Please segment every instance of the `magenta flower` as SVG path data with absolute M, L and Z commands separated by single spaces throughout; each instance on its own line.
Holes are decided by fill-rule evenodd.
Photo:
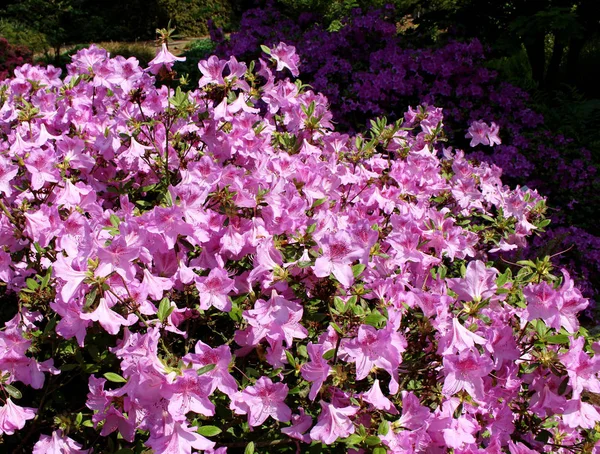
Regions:
M 457 294 L 460 301 L 472 301 L 479 302 L 495 295 L 497 287 L 495 282 L 498 272 L 495 268 L 486 268 L 485 264 L 479 260 L 475 260 L 468 263 L 465 279 L 457 278 L 447 279 L 448 287 Z
M 149 62 L 149 66 L 148 70 L 154 74 L 158 74 L 164 66 L 169 72 L 172 69 L 173 65 L 176 61 L 185 61 L 187 57 L 177 57 L 168 51 L 166 43 L 163 43 L 160 50 L 157 54 L 154 59 Z
M 225 83 L 223 76 L 223 71 L 228 62 L 220 59 L 213 55 L 206 60 L 202 60 L 197 64 L 202 76 L 199 81 L 199 89 L 209 84 L 214 83 L 220 85 L 224 85 Z
M 163 434 L 152 433 L 146 445 L 153 449 L 153 452 L 167 454 L 192 454 L 192 449 L 199 450 L 205 450 L 212 449 L 215 445 L 215 443 L 198 434 L 195 428 L 189 427 L 186 422 L 181 422 L 175 421 L 167 424 L 167 428 Z
M 469 349 L 458 354 L 446 355 L 443 360 L 443 364 L 446 375 L 442 392 L 447 396 L 451 396 L 462 390 L 466 391 L 474 398 L 481 401 L 485 400 L 483 377 L 488 375 L 491 371 L 493 367 L 492 361 L 488 358 L 477 353 Z
M 569 379 L 569 383 L 573 390 L 573 399 L 577 399 L 581 394 L 584 389 L 594 393 L 600 393 L 600 381 L 597 376 L 600 371 L 600 356 L 591 357 L 583 350 L 585 341 L 584 337 L 579 337 L 575 339 L 571 339 L 570 348 L 568 352 L 558 356 L 566 368 Z
M 480 144 L 492 146 L 501 143 L 499 136 L 499 126 L 492 122 L 490 127 L 484 121 L 475 121 L 471 123 L 465 138 L 471 138 L 470 146 L 474 147 Z
M 282 42 L 281 42 L 273 49 L 271 49 L 271 55 L 277 63 L 276 71 L 281 71 L 285 68 L 288 68 L 291 72 L 294 77 L 299 75 L 298 65 L 300 62 L 300 57 L 296 54 L 296 50 L 294 46 L 289 46 Z
M 354 279 L 351 264 L 363 255 L 363 251 L 354 246 L 355 243 L 349 233 L 342 231 L 335 234 L 325 236 L 319 243 L 323 250 L 323 255 L 316 259 L 313 269 L 316 277 L 327 277 L 332 273 L 339 282 L 346 287 L 350 287 L 353 283 Z
M 85 450 L 82 449 L 82 445 L 76 442 L 72 439 L 63 434 L 61 430 L 58 430 L 53 432 L 51 436 L 41 435 L 39 441 L 33 446 L 33 454 L 64 454 L 87 453 L 91 451 L 89 449 Z
M 228 295 L 230 291 L 234 288 L 234 281 L 230 279 L 227 271 L 221 268 L 213 268 L 207 277 L 195 277 L 196 286 L 199 292 L 200 300 L 200 309 L 208 310 L 212 305 L 222 311 L 229 312 L 231 309 L 231 302 Z
M 372 368 L 376 366 L 385 370 L 391 375 L 391 379 L 389 387 L 392 394 L 395 394 L 398 390 L 398 368 L 402 360 L 401 354 L 405 349 L 407 345 L 406 341 L 400 333 L 393 332 L 388 329 L 381 330 L 377 330 L 373 327 L 368 325 L 361 325 L 358 330 L 357 337 L 351 340 L 342 341 L 342 349 L 349 357 L 349 361 L 356 363 L 356 377 L 358 381 L 368 376 Z
M 310 360 L 310 361 L 302 365 L 301 374 L 304 379 L 312 383 L 309 395 L 310 400 L 314 400 L 322 385 L 327 379 L 332 370 L 327 361 L 322 357 L 325 352 L 323 345 L 319 344 L 308 343 L 307 350 Z
M 315 441 L 320 441 L 328 445 L 333 443 L 339 438 L 344 438 L 355 432 L 354 425 L 350 418 L 358 412 L 358 408 L 350 406 L 338 408 L 332 404 L 321 401 L 320 403 L 322 410 L 317 423 L 310 432 L 310 437 Z
M 264 376 L 257 380 L 254 386 L 249 386 L 244 390 L 233 397 L 230 407 L 236 414 L 248 414 L 248 422 L 252 427 L 260 426 L 269 416 L 278 421 L 283 422 L 287 422 L 291 420 L 291 410 L 284 402 L 288 392 L 288 386 L 282 383 L 273 383 L 270 378 Z
M 36 408 L 22 407 L 14 404 L 11 398 L 9 397 L 0 409 L 0 435 L 6 434 L 7 435 L 12 435 L 17 430 L 22 429 L 25 425 L 27 420 L 33 419 L 37 410 Z

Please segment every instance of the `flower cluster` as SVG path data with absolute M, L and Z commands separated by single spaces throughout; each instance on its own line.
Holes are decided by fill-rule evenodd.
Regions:
M 597 165 L 589 151 L 578 146 L 571 140 L 547 131 L 542 116 L 531 109 L 527 92 L 499 80 L 495 72 L 487 68 L 483 46 L 476 40 L 467 43 L 453 42 L 435 48 L 413 48 L 408 37 L 398 34 L 393 8 L 363 12 L 354 10 L 351 18 L 342 20 L 339 30 L 329 31 L 324 28 L 321 18 L 306 13 L 297 20 L 289 18 L 272 5 L 266 7 L 248 10 L 242 18 L 240 29 L 218 47 L 222 55 L 234 55 L 241 60 L 255 58 L 260 44 L 265 43 L 274 45 L 281 40 L 296 47 L 301 58 L 303 81 L 328 97 L 335 122 L 347 130 L 359 130 L 373 118 L 382 115 L 399 119 L 407 105 L 424 104 L 443 106 L 445 117 L 444 133 L 459 147 L 468 148 L 469 141 L 464 141 L 465 131 L 474 132 L 473 125 L 490 124 L 494 132 L 490 135 L 467 135 L 471 146 L 497 144 L 494 148 L 478 147 L 468 154 L 470 158 L 495 164 L 502 169 L 506 184 L 533 187 L 547 196 L 550 204 L 555 210 L 552 228 L 569 228 L 576 225 L 597 238 L 600 234 L 596 207 L 599 202 L 600 186 Z M 600 268 L 600 258 L 589 254 L 584 240 L 577 235 L 555 245 L 553 253 L 573 249 L 560 257 L 587 290 L 590 297 L 599 298 L 600 274 L 585 269 L 593 261 L 592 269 Z
M 234 58 L 201 61 L 201 87 L 188 93 L 156 85 L 152 73 L 168 72 L 174 58 L 166 51 L 145 71 L 135 59 L 113 58 L 96 46 L 77 52 L 63 80 L 56 69 L 24 66 L 0 86 L 0 245 L 0 321 L 0 431 L 9 450 L 30 446 L 33 451 L 98 452 L 151 449 L 157 453 L 224 452 L 259 444 L 267 449 L 312 443 L 317 452 L 338 452 L 342 449 L 381 452 L 567 452 L 596 444 L 600 414 L 592 396 L 600 392 L 598 344 L 591 341 L 576 316 L 588 305 L 566 271 L 555 276 L 549 257 L 512 264 L 493 260 L 495 251 L 523 249 L 531 235 L 546 226 L 545 201 L 535 190 L 503 186 L 498 166 L 468 162 L 463 152 L 444 146 L 442 109 L 429 106 L 412 108 L 393 124 L 379 118 L 365 134 L 349 135 L 334 131 L 325 96 L 276 75 L 277 69 L 296 71 L 297 58 L 292 47 L 282 43 L 267 50 L 274 66 L 263 60 L 247 65 Z M 485 137 L 491 142 L 498 136 L 493 124 Z

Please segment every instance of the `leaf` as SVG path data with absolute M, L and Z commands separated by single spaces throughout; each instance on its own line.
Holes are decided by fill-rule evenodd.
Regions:
M 366 266 L 367 265 L 361 264 L 357 264 L 352 267 L 352 271 L 355 278 L 356 278 L 365 270 Z
M 209 426 L 202 426 L 197 429 L 197 431 L 200 435 L 204 436 L 209 437 L 215 436 L 221 433 L 222 431 L 219 427 L 215 426 L 207 425 Z
M 332 322 L 330 324 L 337 333 L 343 336 L 344 334 L 340 327 L 336 324 L 337 323 Z
M 377 445 L 381 443 L 381 439 L 377 436 L 368 436 L 365 441 L 368 446 L 373 446 Z
M 379 424 L 378 429 L 378 435 L 385 436 L 389 431 L 389 425 L 388 421 L 384 420 Z
M 384 447 L 378 446 L 379 447 L 375 447 L 372 452 L 374 454 L 386 454 L 387 452 L 387 451 Z
M 33 291 L 37 290 L 39 287 L 39 285 L 34 279 L 28 278 L 27 277 L 26 282 L 27 288 Z
M 506 269 L 505 273 L 499 275 L 496 281 L 496 285 L 500 288 L 504 286 L 508 280 L 511 274 L 510 269 Z
M 197 370 L 197 374 L 200 376 L 209 372 L 216 368 L 216 364 L 209 364 L 207 365 L 202 367 Z
M 559 335 L 554 335 L 546 337 L 546 342 L 549 344 L 568 344 L 569 342 L 570 337 L 568 335 L 564 334 L 557 334 Z
M 365 324 L 372 326 L 377 328 L 382 323 L 387 321 L 386 317 L 376 310 L 373 310 L 364 320 Z
M 260 47 L 262 51 L 268 55 L 271 55 L 271 49 L 268 47 L 264 45 L 261 45 Z
M 255 450 L 255 446 L 253 441 L 249 442 L 245 449 L 244 454 L 254 454 Z
M 46 275 L 42 278 L 41 282 L 41 286 L 42 288 L 46 288 L 48 285 L 52 275 L 52 268 L 50 265 L 47 270 L 47 271 Z
M 314 223 L 310 225 L 306 228 L 306 233 L 308 234 L 312 234 L 316 229 L 317 224 L 315 223 Z
M 17 400 L 22 398 L 22 393 L 15 387 L 9 384 L 3 384 L 4 388 L 7 393 L 12 397 Z
M 348 436 L 344 441 L 345 444 L 350 445 L 357 445 L 361 443 L 362 441 L 362 437 L 356 434 L 351 434 L 353 435 Z
M 116 373 L 110 372 L 108 372 L 103 375 L 107 380 L 111 382 L 118 383 L 127 383 L 127 380 L 120 375 Z
M 315 208 L 321 205 L 327 201 L 327 198 L 322 198 L 314 201 L 311 208 Z
M 289 364 L 294 368 L 296 368 L 296 361 L 294 357 L 289 351 L 285 350 L 284 351 Z
M 175 308 L 175 306 L 171 305 L 169 298 L 165 297 L 160 302 L 158 311 L 157 315 L 162 324 L 163 323 L 171 313 L 172 313 Z
M 116 228 L 118 228 L 120 224 L 121 220 L 120 219 L 117 215 L 113 214 L 111 214 L 110 217 L 110 221 L 112 226 Z
M 75 425 L 81 425 L 83 419 L 83 415 L 82 412 L 79 412 L 76 417 L 75 423 L 77 424 Z
M 327 351 L 322 355 L 322 357 L 323 359 L 328 360 L 332 359 L 334 357 L 335 353 L 335 349 L 331 349 Z

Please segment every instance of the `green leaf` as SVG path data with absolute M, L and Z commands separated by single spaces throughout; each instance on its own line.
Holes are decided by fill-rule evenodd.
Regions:
M 249 442 L 245 449 L 244 454 L 254 454 L 255 450 L 255 446 L 253 441 Z
M 215 436 L 221 433 L 222 431 L 219 427 L 215 426 L 207 425 L 209 426 L 202 426 L 197 429 L 197 431 L 200 435 L 204 436 L 209 437 Z
M 335 349 L 331 349 L 327 351 L 322 355 L 322 357 L 323 359 L 328 360 L 332 359 L 334 357 L 335 353 Z
M 120 224 L 121 220 L 117 215 L 113 214 L 111 214 L 110 217 L 110 221 L 113 227 L 118 228 Z
M 357 445 L 361 443 L 362 441 L 362 437 L 356 434 L 353 434 L 344 439 L 344 443 L 348 445 Z
M 9 384 L 5 384 L 3 385 L 5 390 L 9 395 L 15 399 L 21 399 L 22 397 L 22 393 L 15 387 Z
M 83 419 L 83 415 L 82 412 L 79 412 L 76 417 L 76 421 L 75 419 L 76 425 L 81 425 Z
M 386 317 L 376 310 L 373 310 L 364 320 L 365 324 L 375 327 L 379 327 L 380 325 L 381 324 L 387 321 Z
M 499 288 L 504 286 L 508 280 L 511 274 L 510 268 L 505 271 L 505 273 L 499 275 L 496 281 L 496 284 Z
M 33 279 L 29 278 L 27 278 L 26 281 L 27 288 L 33 291 L 37 290 L 39 287 L 39 286 L 38 282 Z
M 378 435 L 385 436 L 389 431 L 389 425 L 388 421 L 384 420 L 379 424 L 378 429 Z
M 294 357 L 289 351 L 285 350 L 284 351 L 289 364 L 294 368 L 296 368 L 296 361 Z
M 337 333 L 343 336 L 344 334 L 342 330 L 336 323 L 332 322 L 330 324 Z
M 92 307 L 96 300 L 98 289 L 97 287 L 93 287 L 91 291 L 86 296 L 86 302 L 84 306 L 84 311 L 86 311 Z
M 87 420 L 82 423 L 82 426 L 87 427 L 93 427 L 93 422 L 91 420 Z
M 316 229 L 317 224 L 315 223 L 314 223 L 310 225 L 306 228 L 306 233 L 308 234 L 312 234 Z
M 369 446 L 373 446 L 377 445 L 381 443 L 381 439 L 377 436 L 368 436 L 365 440 L 366 444 Z
M 387 452 L 386 448 L 379 446 L 377 447 L 375 447 L 372 452 L 374 454 L 386 454 Z
M 325 198 L 321 198 L 314 201 L 311 208 L 315 208 L 321 205 L 327 201 L 329 199 Z
M 344 302 L 340 297 L 336 296 L 334 298 L 334 305 L 336 309 L 336 310 L 342 314 L 346 312 L 347 308 L 346 304 Z
M 559 335 L 554 335 L 546 337 L 546 342 L 549 344 L 568 344 L 569 342 L 570 337 L 568 335 L 564 334 L 557 334 Z
M 271 49 L 268 47 L 264 45 L 261 45 L 260 47 L 262 51 L 268 55 L 271 55 Z M 246 454 L 248 454 L 247 452 Z
M 41 282 L 41 286 L 42 288 L 46 288 L 48 285 L 52 275 L 52 268 L 50 265 L 47 270 L 47 271 L 46 275 L 42 278 Z
M 197 373 L 199 376 L 209 372 L 216 368 L 216 364 L 209 364 L 207 365 L 202 367 L 197 370 Z
M 357 264 L 352 267 L 352 271 L 355 278 L 356 278 L 365 270 L 366 266 L 367 265 L 361 264 Z
M 158 311 L 157 315 L 162 324 L 164 322 L 173 311 L 175 308 L 175 306 L 171 305 L 169 298 L 165 297 L 160 302 Z
M 120 375 L 116 373 L 110 372 L 104 373 L 104 377 L 111 382 L 118 383 L 127 383 L 127 380 Z

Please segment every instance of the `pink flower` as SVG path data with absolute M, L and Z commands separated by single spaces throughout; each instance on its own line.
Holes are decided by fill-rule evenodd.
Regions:
M 310 361 L 302 365 L 301 372 L 302 377 L 306 380 L 312 382 L 311 388 L 309 394 L 309 399 L 314 400 L 322 385 L 327 379 L 331 372 L 331 368 L 326 360 L 322 356 L 325 352 L 322 344 L 318 344 L 308 343 L 307 350 L 310 360 Z
M 578 397 L 568 401 L 562 419 L 570 428 L 576 428 L 580 427 L 586 429 L 592 429 L 600 419 L 600 414 L 594 405 L 581 401 Z
M 309 435 L 305 433 L 313 424 L 313 418 L 305 413 L 303 408 L 299 408 L 299 415 L 292 415 L 292 426 L 281 429 L 281 432 L 289 436 L 300 440 L 306 443 L 310 443 L 311 439 Z
M 213 83 L 224 86 L 223 71 L 228 62 L 220 59 L 213 55 L 206 60 L 202 60 L 198 63 L 198 67 L 202 74 L 202 76 L 199 81 L 199 89 L 209 84 Z
M 323 250 L 323 255 L 316 259 L 313 269 L 316 277 L 327 277 L 332 273 L 339 282 L 346 287 L 350 287 L 353 284 L 354 278 L 351 265 L 353 261 L 359 258 L 363 255 L 363 251 L 354 246 L 355 243 L 350 235 L 346 231 L 341 231 L 335 234 L 326 236 L 321 240 L 320 245 Z
M 333 443 L 339 438 L 344 438 L 355 432 L 354 424 L 349 417 L 354 415 L 358 412 L 358 408 L 350 406 L 338 408 L 332 404 L 321 401 L 320 403 L 322 410 L 317 423 L 310 432 L 311 439 L 315 441 L 320 441 L 328 445 Z
M 419 399 L 412 392 L 402 391 L 402 414 L 397 424 L 401 427 L 403 427 L 409 430 L 417 430 L 426 425 L 431 413 L 429 409 L 421 404 Z
M 230 279 L 227 271 L 221 268 L 213 268 L 207 277 L 196 277 L 195 281 L 200 297 L 200 309 L 206 310 L 213 306 L 222 311 L 229 312 L 232 306 L 228 294 L 234 287 L 234 281 Z
M 471 123 L 465 138 L 471 138 L 470 146 L 474 147 L 480 144 L 492 146 L 501 143 L 499 136 L 499 127 L 496 123 L 492 122 L 490 127 L 484 121 L 475 121 Z
M 528 303 L 523 313 L 526 320 L 529 321 L 536 319 L 541 319 L 550 327 L 557 329 L 561 327 L 559 308 L 562 302 L 558 293 L 546 282 L 542 282 L 538 284 L 530 284 L 523 288 L 523 295 Z
M 248 414 L 248 421 L 250 425 L 254 427 L 259 426 L 270 416 L 274 419 L 281 422 L 288 422 L 291 418 L 291 410 L 284 402 L 288 392 L 288 386 L 282 383 L 273 383 L 270 378 L 262 376 L 253 386 L 249 386 L 243 391 L 238 393 L 232 400 L 230 408 L 237 414 Z
M 388 398 L 384 396 L 381 390 L 378 379 L 376 379 L 371 389 L 367 392 L 362 395 L 363 400 L 369 403 L 379 410 L 383 410 L 391 414 L 398 414 L 398 411 L 392 402 Z
M 37 410 L 35 408 L 23 407 L 18 406 L 13 403 L 11 398 L 9 396 L 4 406 L 0 407 L 0 434 L 12 435 L 15 431 L 23 428 L 27 420 L 33 419 Z
M 298 65 L 300 61 L 300 57 L 296 54 L 296 50 L 294 46 L 289 46 L 282 42 L 281 42 L 273 49 L 271 49 L 271 55 L 277 63 L 276 71 L 281 71 L 285 68 L 288 68 L 291 72 L 294 77 L 299 75 Z
M 183 357 L 183 361 L 190 362 L 195 370 L 208 365 L 215 364 L 215 368 L 202 375 L 212 380 L 211 387 L 209 394 L 212 394 L 216 388 L 231 398 L 238 390 L 238 386 L 234 378 L 229 372 L 229 365 L 232 359 L 231 351 L 227 345 L 222 345 L 216 348 L 213 348 L 199 340 L 195 346 L 195 353 L 189 353 Z
M 193 448 L 196 450 L 205 450 L 212 449 L 216 444 L 197 433 L 195 428 L 189 427 L 186 422 L 182 422 L 172 421 L 174 422 L 168 423 L 164 434 L 160 434 L 152 433 L 150 438 L 145 444 L 154 450 L 152 451 L 157 454 L 191 454 Z
M 466 390 L 472 397 L 478 400 L 483 401 L 485 397 L 483 386 L 483 377 L 489 374 L 493 368 L 492 361 L 488 358 L 468 349 L 458 354 L 446 355 L 443 360 L 443 364 L 446 375 L 442 392 L 447 396 L 451 396 L 462 390 Z
M 164 66 L 169 72 L 172 69 L 173 65 L 176 61 L 185 61 L 187 57 L 177 57 L 168 51 L 166 43 L 163 43 L 161 49 L 157 54 L 154 59 L 149 62 L 149 66 L 148 70 L 154 74 L 158 74 Z
M 483 345 L 487 342 L 484 338 L 474 333 L 466 328 L 459 322 L 458 318 L 454 317 L 452 320 L 452 329 L 444 336 L 440 342 L 440 350 L 443 345 L 446 345 L 442 353 L 443 355 L 455 352 L 460 352 L 466 350 L 473 349 L 475 344 Z
M 351 340 L 342 341 L 343 352 L 350 357 L 349 361 L 356 363 L 356 377 L 358 381 L 368 376 L 372 368 L 376 366 L 386 370 L 392 377 L 389 387 L 392 394 L 398 392 L 398 367 L 403 359 L 401 355 L 407 346 L 406 341 L 399 333 L 393 332 L 388 329 L 378 330 L 369 325 L 361 325 L 358 330 L 357 337 Z
M 82 450 L 82 445 L 76 442 L 72 439 L 64 435 L 61 430 L 58 430 L 53 432 L 51 436 L 41 435 L 39 441 L 33 446 L 33 454 L 64 454 L 87 453 L 91 450 Z
M 600 382 L 597 376 L 600 371 L 600 357 L 596 356 L 590 357 L 583 349 L 585 341 L 584 337 L 579 337 L 571 340 L 570 348 L 568 352 L 559 356 L 559 358 L 566 368 L 569 379 L 569 383 L 573 390 L 573 399 L 577 399 L 583 390 L 586 390 L 595 393 L 600 393 Z
M 469 262 L 467 269 L 465 278 L 457 278 L 447 279 L 448 287 L 457 294 L 460 301 L 472 301 L 479 302 L 495 295 L 497 287 L 495 282 L 498 272 L 495 268 L 488 269 L 482 261 L 477 260 Z

